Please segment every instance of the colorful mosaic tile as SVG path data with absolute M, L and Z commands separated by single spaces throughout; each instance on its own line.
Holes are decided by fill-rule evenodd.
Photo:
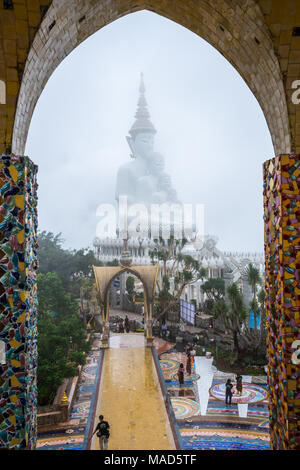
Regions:
M 202 415 L 201 401 L 204 396 L 199 397 L 199 380 L 192 380 L 179 387 L 177 379 L 170 379 L 170 370 L 172 376 L 178 362 L 185 363 L 186 358 L 184 354 L 172 352 L 161 355 L 162 369 L 167 389 L 179 429 L 182 441 L 182 449 L 197 450 L 219 449 L 234 450 L 270 450 L 268 395 L 264 377 L 249 377 L 249 383 L 244 381 L 243 395 L 229 405 L 225 404 L 224 382 L 230 377 L 234 382 L 235 374 L 223 372 L 213 368 L 214 373 L 211 386 L 208 392 L 206 413 Z M 240 406 L 247 407 L 246 415 L 240 415 Z
M 37 357 L 37 300 L 36 281 L 37 259 L 37 167 L 26 157 L 9 156 L 3 154 L 0 158 L 0 238 L 1 242 L 0 255 L 0 341 L 4 347 L 4 354 L 0 366 L 0 448 L 21 449 L 34 449 L 36 444 L 36 414 L 37 400 L 36 379 Z
M 98 340 L 94 340 L 93 347 L 94 350 L 89 354 L 88 358 L 90 362 L 83 367 L 78 386 L 76 396 L 76 400 L 72 408 L 68 425 L 66 429 L 55 429 L 45 432 L 38 432 L 37 450 L 85 450 L 87 436 L 89 415 L 91 414 L 91 407 L 92 399 L 95 394 L 96 387 L 98 379 L 99 359 L 99 352 L 94 348 L 99 348 L 100 344 Z
M 178 397 L 171 397 L 171 402 L 175 415 L 176 419 L 183 419 L 200 414 L 200 405 L 195 401 L 188 398 Z
M 300 348 L 300 319 L 299 302 L 300 298 L 299 277 L 299 248 L 300 244 L 299 229 L 300 222 L 299 213 L 299 155 L 281 155 L 264 163 L 264 214 L 265 236 L 265 279 L 266 301 L 266 318 L 268 334 L 267 348 L 268 364 L 268 374 L 271 444 L 273 449 L 300 449 L 300 373 L 299 368 L 300 360 L 299 356 Z
M 242 397 L 234 393 L 232 399 L 232 403 L 238 403 L 242 404 L 259 402 L 267 399 L 267 391 L 263 388 L 257 385 L 253 384 L 245 383 L 244 381 L 243 386 Z M 219 400 L 225 400 L 225 387 L 226 383 L 224 382 L 212 386 L 210 390 L 210 394 L 214 397 Z M 235 383 L 232 384 L 235 385 Z

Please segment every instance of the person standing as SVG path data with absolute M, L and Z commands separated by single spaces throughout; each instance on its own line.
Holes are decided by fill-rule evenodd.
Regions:
M 242 382 L 242 377 L 239 373 L 236 377 L 236 388 L 239 395 L 240 396 L 242 396 L 243 385 Z
M 125 325 L 126 333 L 129 333 L 130 329 L 130 326 L 128 317 L 126 314 L 125 321 Z
M 167 333 L 167 324 L 165 323 L 163 323 L 161 328 L 162 330 L 162 338 L 165 339 L 166 339 Z
M 189 352 L 187 355 L 187 358 L 186 371 L 189 376 L 191 375 L 192 367 L 192 360 L 191 355 Z
M 103 415 L 99 415 L 99 422 L 95 430 L 94 431 L 93 436 L 97 431 L 97 436 L 99 439 L 99 444 L 100 450 L 107 450 L 108 446 L 108 440 L 110 436 L 110 430 L 109 432 L 110 427 L 108 422 L 104 420 Z
M 184 385 L 184 367 L 183 363 L 181 363 L 178 369 L 178 376 L 179 386 Z
M 232 397 L 233 394 L 232 391 L 233 386 L 231 382 L 231 379 L 228 379 L 225 386 L 225 394 L 226 398 L 225 399 L 225 403 L 231 405 Z M 228 402 L 229 399 L 229 404 Z

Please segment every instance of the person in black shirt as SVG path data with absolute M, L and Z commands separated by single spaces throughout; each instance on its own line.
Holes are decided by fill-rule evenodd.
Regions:
M 99 446 L 101 450 L 107 450 L 108 446 L 108 441 L 110 434 L 109 430 L 110 428 L 109 423 L 103 419 L 103 415 L 99 415 L 99 422 L 93 434 L 94 435 L 97 431 L 97 436 L 99 439 Z
M 126 333 L 129 333 L 130 329 L 130 325 L 128 316 L 126 314 L 125 321 L 125 325 Z
M 229 403 L 231 406 L 232 394 L 233 396 L 232 390 L 233 386 L 230 379 L 228 379 L 225 386 L 225 393 L 226 397 L 225 401 L 227 405 L 229 399 Z

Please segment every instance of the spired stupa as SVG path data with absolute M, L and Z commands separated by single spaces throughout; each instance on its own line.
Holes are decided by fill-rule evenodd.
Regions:
M 145 96 L 145 87 L 143 77 L 141 73 L 141 80 L 139 90 L 140 95 L 138 101 L 137 110 L 135 116 L 135 120 L 129 132 L 130 136 L 126 137 L 131 152 L 130 154 L 131 160 L 120 167 L 117 174 L 116 191 L 116 199 L 118 203 L 121 196 L 127 196 L 127 201 L 129 206 L 133 204 L 145 204 L 149 209 L 149 204 L 154 203 L 174 203 L 178 202 L 176 192 L 172 186 L 170 175 L 165 172 L 165 164 L 163 155 L 154 151 L 154 138 L 157 131 L 151 121 Z
M 144 265 L 151 264 L 149 250 L 154 248 L 155 244 L 153 240 L 161 236 L 173 234 L 176 222 L 173 216 L 171 220 L 164 218 L 163 214 L 151 211 L 152 205 L 160 205 L 164 204 L 168 207 L 175 206 L 180 209 L 181 204 L 178 200 L 176 192 L 172 185 L 171 178 L 165 170 L 165 163 L 163 155 L 154 150 L 154 139 L 157 132 L 151 120 L 145 95 L 145 87 L 143 74 L 141 74 L 137 107 L 134 122 L 126 139 L 129 146 L 129 161 L 123 164 L 117 172 L 115 196 L 118 209 L 116 237 L 95 238 L 94 245 L 98 258 L 105 263 L 115 259 L 119 260 L 123 250 L 124 232 L 127 238 L 127 249 L 132 251 L 132 264 Z M 141 206 L 145 209 L 144 213 L 139 213 L 136 225 L 132 224 L 136 218 L 133 214 L 135 207 Z M 122 212 L 122 201 L 126 201 L 126 210 Z M 179 219 L 180 227 L 183 221 Z
M 139 89 L 139 95 L 134 122 L 126 139 L 129 146 L 129 161 L 123 164 L 117 172 L 115 196 L 119 213 L 116 234 L 112 237 L 96 238 L 93 243 L 96 257 L 105 264 L 122 258 L 124 263 L 126 258 L 133 265 L 151 265 L 150 251 L 156 247 L 154 240 L 160 236 L 165 239 L 164 234 L 175 234 L 183 227 L 182 220 L 165 218 L 150 211 L 153 205 L 167 205 L 180 208 L 182 204 L 178 199 L 176 190 L 173 188 L 170 175 L 165 171 L 165 163 L 163 155 L 154 149 L 155 136 L 157 132 L 151 120 L 145 93 L 146 92 L 143 74 L 141 74 Z M 247 289 L 245 282 L 245 269 L 251 261 L 262 273 L 264 269 L 264 253 L 255 253 L 223 252 L 217 249 L 217 237 L 206 235 L 201 244 L 194 243 L 196 233 L 191 233 L 189 243 L 183 248 L 183 253 L 191 255 L 200 262 L 208 270 L 208 277 L 219 277 L 227 279 L 229 283 L 236 282 L 244 283 L 244 293 Z M 201 280 L 195 286 L 189 285 L 184 298 L 189 301 L 194 298 L 199 304 L 204 298 L 200 288 Z M 146 215 L 138 216 L 138 223 L 132 228 L 133 221 L 137 219 L 129 210 L 141 204 L 146 210 Z M 126 200 L 126 211 L 121 213 L 122 200 Z

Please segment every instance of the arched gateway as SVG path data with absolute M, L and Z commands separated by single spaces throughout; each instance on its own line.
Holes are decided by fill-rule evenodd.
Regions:
M 126 272 L 129 272 L 139 278 L 143 284 L 144 288 L 145 308 L 145 318 L 146 330 L 147 346 L 152 346 L 153 341 L 152 334 L 152 317 L 154 296 L 159 266 L 125 266 L 121 264 L 119 267 L 99 267 L 93 266 L 98 294 L 98 301 L 101 308 L 103 328 L 102 341 L 102 347 L 108 347 L 109 331 L 109 288 L 113 280 L 118 276 Z

